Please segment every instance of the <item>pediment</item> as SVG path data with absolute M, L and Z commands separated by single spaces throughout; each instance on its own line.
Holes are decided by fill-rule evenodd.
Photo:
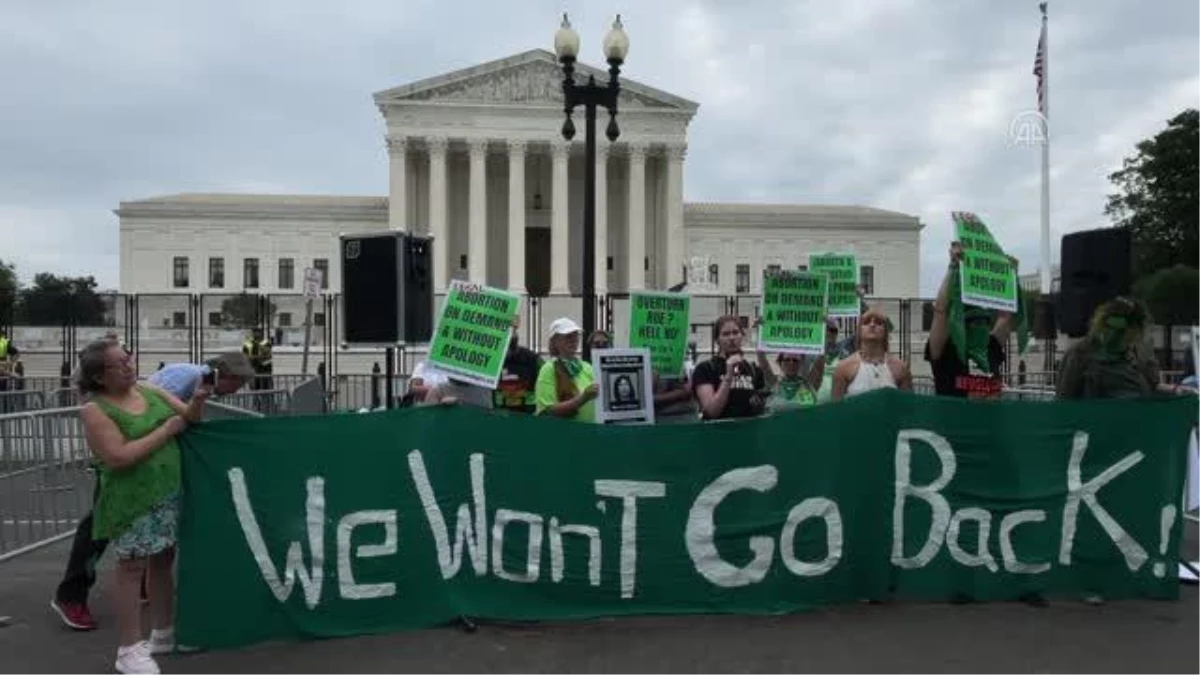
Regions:
M 374 96 L 378 104 L 417 102 L 561 107 L 563 101 L 561 68 L 551 53 L 544 50 L 536 50 L 381 92 Z M 657 109 L 693 112 L 698 108 L 697 104 L 622 77 L 622 88 L 619 100 L 621 106 L 627 109 Z M 608 81 L 607 72 L 582 64 L 577 64 L 575 80 L 582 85 L 589 76 L 594 76 L 600 85 Z

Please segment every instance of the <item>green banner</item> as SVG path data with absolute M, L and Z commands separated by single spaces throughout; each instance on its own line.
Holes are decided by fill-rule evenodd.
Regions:
M 758 346 L 764 350 L 803 354 L 818 355 L 824 353 L 824 325 L 829 282 L 829 278 L 825 273 L 780 271 L 764 275 L 762 302 L 762 323 L 760 327 Z
M 985 224 L 972 212 L 953 212 L 952 217 L 956 226 L 956 235 L 963 248 L 963 259 L 960 268 L 962 298 L 963 304 L 1016 313 L 1018 306 L 1017 298 L 1018 290 L 1016 270 L 1002 248 L 996 241 Z
M 448 292 L 430 347 L 429 362 L 452 378 L 490 389 L 496 389 L 510 340 L 512 326 L 519 310 L 519 296 L 505 291 L 454 280 Z
M 834 317 L 859 317 L 861 304 L 858 294 L 859 270 L 856 255 L 847 253 L 810 254 L 809 263 L 809 272 L 824 273 L 829 276 L 829 284 L 827 308 L 827 315 Z
M 650 350 L 653 370 L 661 375 L 672 376 L 683 374 L 687 345 L 690 311 L 690 296 L 676 293 L 632 293 L 629 342 L 631 348 L 646 348 Z
M 199 424 L 182 437 L 184 468 L 177 619 L 180 643 L 213 649 L 283 638 L 332 637 L 434 626 L 464 615 L 486 619 L 543 620 L 657 613 L 780 613 L 875 597 L 941 601 L 962 593 L 979 600 L 1004 600 L 1039 591 L 1048 597 L 1177 598 L 1176 559 L 1183 521 L 1179 512 L 1189 432 L 1197 417 L 1196 399 L 1081 402 L 975 402 L 883 390 L 831 405 L 749 421 L 661 426 L 603 426 L 491 412 L 465 406 L 416 408 L 357 415 L 229 420 Z

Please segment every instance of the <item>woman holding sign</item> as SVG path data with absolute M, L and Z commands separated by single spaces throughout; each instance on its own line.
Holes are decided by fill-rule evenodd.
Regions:
M 548 349 L 552 359 L 543 364 L 538 374 L 535 388 L 536 414 L 558 417 L 591 423 L 595 421 L 595 400 L 598 391 L 591 364 L 581 360 L 578 355 L 582 330 L 572 319 L 564 317 L 552 321 Z
M 833 381 L 833 401 L 839 401 L 845 398 L 884 388 L 912 389 L 912 377 L 908 364 L 888 352 L 890 337 L 885 314 L 876 309 L 871 309 L 861 316 L 857 332 L 857 352 L 839 363 L 835 371 Z
M 756 364 L 743 356 L 741 347 L 744 334 L 739 318 L 727 315 L 720 318 L 714 323 L 714 338 L 717 345 L 717 354 L 697 366 L 693 374 L 693 384 L 704 420 L 714 420 L 756 417 L 762 415 L 765 409 L 766 386 L 764 373 Z

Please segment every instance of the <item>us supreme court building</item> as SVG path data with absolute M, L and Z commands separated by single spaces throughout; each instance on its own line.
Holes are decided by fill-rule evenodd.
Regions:
M 582 278 L 582 215 L 584 164 L 582 130 L 571 143 L 562 140 L 562 73 L 552 52 L 539 49 L 378 92 L 373 98 L 386 128 L 384 143 L 391 173 L 386 197 L 235 194 L 180 194 L 123 201 L 115 212 L 120 222 L 120 291 L 141 294 L 301 294 L 305 267 L 325 269 L 329 293 L 338 293 L 338 234 L 402 229 L 434 237 L 434 288 L 441 295 L 451 279 L 468 279 L 542 298 L 542 324 L 562 314 L 579 319 Z M 685 281 L 695 295 L 757 295 L 764 270 L 804 267 L 811 252 L 856 252 L 869 295 L 917 297 L 920 223 L 916 216 L 859 205 L 691 203 L 684 201 L 689 125 L 700 110 L 699 103 L 623 78 L 620 99 L 620 139 L 614 144 L 602 136 L 607 113 L 600 114 L 597 164 L 596 287 L 599 295 L 668 288 Z M 198 319 L 206 330 L 221 332 L 219 306 L 190 319 L 168 299 L 158 309 L 143 302 L 138 321 L 149 327 L 168 329 Z M 299 302 L 280 299 L 270 325 L 296 335 L 304 316 Z M 579 63 L 576 78 L 607 81 L 607 72 Z

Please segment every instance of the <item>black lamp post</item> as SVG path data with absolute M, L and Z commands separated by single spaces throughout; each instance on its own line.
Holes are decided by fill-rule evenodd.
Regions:
M 583 353 L 584 360 L 590 360 L 592 350 L 586 340 L 594 332 L 596 304 L 595 281 L 596 268 L 595 253 L 596 156 L 596 113 L 598 106 L 607 109 L 610 117 L 605 136 L 614 143 L 620 134 L 617 122 L 620 68 L 628 52 L 629 40 L 623 29 L 619 14 L 603 43 L 603 50 L 609 66 L 609 80 L 605 86 L 596 85 L 594 76 L 589 76 L 587 83 L 581 86 L 575 84 L 574 75 L 580 40 L 564 12 L 562 25 L 555 35 L 555 51 L 562 65 L 565 120 L 562 127 L 562 136 L 569 141 L 575 137 L 575 127 L 571 118 L 574 108 L 582 104 L 585 110 L 585 179 L 584 183 L 582 317 L 584 338 Z

